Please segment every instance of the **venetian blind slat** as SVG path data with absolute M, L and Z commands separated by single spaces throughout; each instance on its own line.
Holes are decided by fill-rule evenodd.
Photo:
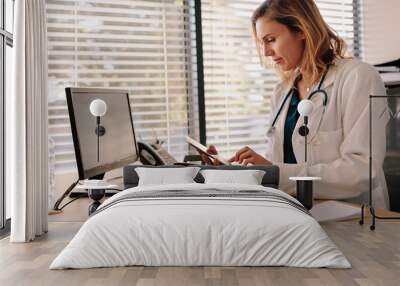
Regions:
M 54 142 L 56 173 L 75 171 L 75 158 L 65 97 L 65 86 L 129 89 L 135 131 L 138 138 L 144 140 L 153 140 L 156 136 L 165 143 L 165 147 L 179 160 L 189 151 L 183 136 L 188 134 L 187 114 L 188 110 L 188 91 L 190 91 L 188 69 L 188 49 L 192 43 L 187 38 L 189 27 L 187 23 L 188 9 L 186 1 L 163 0 L 146 1 L 96 0 L 85 1 L 71 0 L 46 0 L 46 6 L 48 37 L 49 117 L 49 134 Z

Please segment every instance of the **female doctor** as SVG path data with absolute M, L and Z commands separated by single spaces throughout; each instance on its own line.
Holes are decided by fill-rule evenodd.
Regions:
M 265 165 L 274 164 L 280 167 L 280 189 L 291 194 L 295 194 L 295 184 L 288 177 L 306 175 L 321 177 L 321 181 L 314 183 L 314 197 L 318 199 L 351 199 L 360 200 L 368 193 L 369 185 L 369 94 L 382 95 L 386 94 L 381 78 L 374 68 L 355 59 L 345 58 L 345 43 L 325 22 L 313 0 L 266 0 L 256 9 L 252 17 L 252 28 L 261 59 L 272 61 L 281 79 L 274 91 L 272 98 L 273 115 L 270 122 L 267 157 L 262 156 L 247 146 L 237 151 L 230 161 L 242 164 Z M 373 203 L 375 207 L 388 208 L 388 195 L 382 167 L 385 151 L 385 127 L 388 120 L 385 100 L 376 100 L 373 109 L 378 111 L 374 114 L 373 139 Z M 309 99 L 315 104 L 308 123 L 309 124 L 307 164 L 304 159 L 304 137 L 298 133 L 303 121 L 296 108 L 302 99 Z M 209 145 L 208 152 L 218 154 L 215 146 Z M 202 154 L 203 160 L 213 164 L 207 157 Z

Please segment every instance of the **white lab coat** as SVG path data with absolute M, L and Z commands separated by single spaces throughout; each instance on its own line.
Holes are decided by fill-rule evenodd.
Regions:
M 385 95 L 386 91 L 383 83 L 377 71 L 371 66 L 354 59 L 341 59 L 330 67 L 322 87 L 328 93 L 328 101 L 319 131 L 316 132 L 323 111 L 322 96 L 316 95 L 311 99 L 315 105 L 314 110 L 309 117 L 309 139 L 314 138 L 308 145 L 308 156 L 306 165 L 304 158 L 304 137 L 299 135 L 298 130 L 303 123 L 304 118 L 300 117 L 293 132 L 292 143 L 297 164 L 283 164 L 284 126 L 290 99 L 288 99 L 276 123 L 275 133 L 269 138 L 269 151 L 266 157 L 280 167 L 280 189 L 291 194 L 295 194 L 295 183 L 288 178 L 292 176 L 317 176 L 323 179 L 318 182 L 314 182 L 314 197 L 318 199 L 344 199 L 356 197 L 369 190 L 369 95 Z M 374 100 L 373 109 L 373 156 L 372 172 L 373 182 L 373 203 L 374 207 L 388 208 L 389 204 L 386 184 L 382 166 L 386 151 L 386 137 L 385 128 L 388 121 L 387 103 L 385 99 Z M 290 87 L 283 88 L 282 84 L 278 84 L 274 92 L 272 103 L 273 109 L 276 112 Z

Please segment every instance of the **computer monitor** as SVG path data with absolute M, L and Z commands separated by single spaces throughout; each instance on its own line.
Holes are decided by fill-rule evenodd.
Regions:
M 137 160 L 138 156 L 137 146 L 132 118 L 128 91 L 124 90 L 108 89 L 80 88 L 66 88 L 66 94 L 72 134 L 75 152 L 77 167 L 80 180 L 91 178 L 103 174 L 108 171 L 125 166 Z M 106 113 L 100 117 L 100 123 L 104 128 L 104 134 L 98 137 L 96 132 L 97 122 L 97 118 L 90 112 L 90 105 L 95 99 L 100 99 L 106 103 Z

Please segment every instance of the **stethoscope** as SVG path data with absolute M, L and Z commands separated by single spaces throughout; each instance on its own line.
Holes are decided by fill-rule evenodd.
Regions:
M 321 79 L 318 85 L 318 88 L 312 92 L 308 95 L 307 99 L 310 100 L 316 95 L 319 94 L 323 96 L 323 109 L 317 129 L 314 135 L 309 141 L 312 141 L 319 130 L 322 122 L 323 117 L 325 112 L 328 99 L 328 97 L 327 93 L 323 88 L 322 90 L 322 85 L 325 79 L 329 69 L 329 65 L 326 71 L 321 78 Z M 294 82 L 293 86 L 288 92 L 281 103 L 277 113 L 276 113 L 271 125 L 268 129 L 267 134 L 267 136 L 271 137 L 275 133 L 276 129 L 276 123 L 279 118 L 279 117 L 282 112 L 284 106 L 289 97 L 291 96 L 295 89 L 297 89 L 297 82 L 299 81 L 300 77 L 299 75 Z

